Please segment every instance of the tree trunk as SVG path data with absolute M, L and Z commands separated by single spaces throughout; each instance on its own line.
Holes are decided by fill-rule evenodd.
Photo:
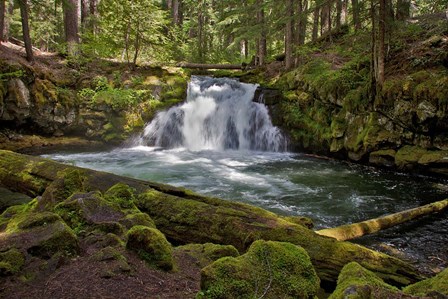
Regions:
M 32 44 L 30 36 L 29 25 L 28 9 L 28 5 L 27 0 L 19 0 L 19 3 L 21 15 L 21 19 L 23 35 L 25 46 L 27 60 L 31 62 L 35 59 L 34 58 L 32 50 Z
M 342 0 L 341 19 L 341 24 L 345 25 L 347 22 L 347 7 L 348 9 L 347 1 L 349 0 Z
M 353 25 L 356 33 L 360 28 L 361 29 L 360 10 L 358 0 L 352 0 L 352 7 L 353 21 Z
M 265 64 L 265 60 L 267 53 L 267 40 L 265 26 L 265 14 L 263 6 L 263 0 L 257 0 L 257 7 L 259 8 L 257 11 L 257 24 L 259 24 L 261 28 L 260 35 L 257 40 L 258 47 L 257 48 L 257 65 L 263 66 Z
M 385 57 L 385 43 L 386 21 L 386 0 L 379 0 L 380 6 L 379 13 L 378 28 L 379 32 L 378 37 L 378 43 L 377 50 L 378 48 L 377 77 L 377 82 L 380 90 L 384 82 Z
M 173 0 L 172 6 L 173 16 L 173 24 L 178 26 L 182 26 L 183 21 L 182 2 L 181 0 Z
M 0 41 L 8 42 L 9 38 L 10 19 L 13 14 L 14 6 L 14 1 L 12 0 L 0 0 L 1 17 L 3 17 L 4 18 L 0 22 L 1 29 L 0 27 Z
M 84 33 L 85 32 L 86 32 L 89 27 L 90 11 L 90 5 L 89 0 L 81 0 L 81 27 Z
M 218 244 L 232 244 L 243 253 L 256 240 L 261 239 L 288 242 L 301 246 L 307 251 L 319 276 L 323 281 L 335 283 L 342 267 L 351 261 L 355 261 L 377 274 L 387 282 L 402 285 L 410 284 L 422 278 L 413 266 L 396 258 L 353 244 L 318 235 L 306 227 L 289 222 L 275 214 L 262 209 L 241 203 L 202 196 L 181 188 L 119 176 L 112 174 L 66 165 L 39 157 L 22 155 L 8 151 L 0 151 L 0 184 L 13 191 L 21 192 L 33 197 L 42 196 L 38 204 L 39 209 L 48 209 L 57 204 L 57 197 L 52 193 L 58 185 L 64 184 L 63 172 L 78 170 L 84 178 L 83 187 L 87 192 L 96 190 L 104 192 L 117 183 L 124 183 L 135 189 L 137 205 L 141 211 L 149 214 L 155 222 L 157 227 L 170 240 L 178 244 L 211 242 Z
M 334 238 L 340 241 L 350 240 L 359 237 L 369 234 L 375 233 L 381 230 L 389 228 L 415 219 L 422 216 L 441 211 L 448 207 L 448 199 L 436 202 L 412 209 L 407 210 L 389 215 L 356 223 L 316 231 L 317 234 Z
M 63 3 L 64 17 L 64 24 L 65 34 L 67 46 L 67 54 L 70 56 L 77 56 L 79 51 L 78 47 L 79 43 L 78 28 L 78 0 L 66 0 L 68 1 Z
M 285 14 L 286 12 L 287 20 L 285 30 L 285 68 L 286 70 L 290 70 L 293 66 L 293 28 L 294 24 L 293 19 L 294 15 L 293 0 L 287 0 Z
M 5 23 L 7 19 L 6 12 L 6 5 L 5 0 L 0 0 L 0 42 L 4 42 L 8 41 L 5 38 Z
M 90 15 L 91 21 L 90 19 L 91 25 L 92 34 L 97 35 L 98 31 L 97 19 L 98 17 L 98 6 L 99 0 L 89 0 L 90 2 Z
M 396 19 L 401 21 L 410 18 L 410 4 L 411 4 L 410 0 L 397 0 Z
M 343 0 L 336 0 L 336 18 L 335 23 L 336 28 L 340 28 L 342 23 L 342 14 Z
M 134 67 L 137 65 L 137 60 L 140 48 L 140 31 L 139 22 L 137 22 L 136 34 L 135 38 L 134 49 L 133 68 Z
M 205 52 L 204 45 L 204 18 L 202 8 L 202 1 L 199 2 L 198 21 L 198 41 L 197 39 L 198 46 L 199 62 L 203 63 L 204 61 L 204 50 Z
M 307 18 L 308 0 L 299 0 L 298 3 L 298 8 L 297 12 L 298 20 L 296 30 L 296 44 L 299 45 L 304 45 L 306 36 L 307 20 Z
M 313 24 L 312 37 L 312 41 L 313 41 L 317 40 L 318 36 L 319 26 L 320 8 L 316 5 L 315 9 L 314 7 L 313 20 Z
M 330 30 L 331 24 L 330 13 L 331 1 L 326 1 L 328 2 L 324 4 L 321 9 L 321 36 L 326 33 L 331 31 Z

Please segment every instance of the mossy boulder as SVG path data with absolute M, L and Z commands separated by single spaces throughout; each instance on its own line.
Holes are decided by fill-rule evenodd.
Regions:
M 417 296 L 441 298 L 444 296 L 448 296 L 448 268 L 438 274 L 434 277 L 427 279 L 404 288 L 403 292 L 410 295 Z
M 58 178 L 51 183 L 45 190 L 45 191 L 42 195 L 42 197 L 38 204 L 39 209 L 43 210 L 46 209 L 50 209 L 59 203 L 65 200 L 70 197 L 73 193 L 77 192 L 81 192 L 85 191 L 85 183 L 86 177 L 82 171 L 78 170 L 69 170 L 60 172 L 57 176 Z
M 369 154 L 369 163 L 377 166 L 390 168 L 391 167 L 395 166 L 395 159 L 396 151 L 393 149 L 385 149 L 383 150 L 375 151 Z
M 0 252 L 0 276 L 4 276 L 11 275 L 15 274 L 19 272 L 23 266 L 25 262 L 25 258 L 23 254 L 17 249 L 13 248 L 4 252 Z
M 135 251 L 141 259 L 145 260 L 148 264 L 160 269 L 167 271 L 173 270 L 174 264 L 173 266 L 172 249 L 171 244 L 167 241 L 165 236 L 157 229 L 144 226 L 135 226 L 129 230 L 127 234 L 127 239 L 126 248 Z
M 353 298 L 364 299 L 385 298 L 389 298 L 400 291 L 398 289 L 385 283 L 382 279 L 378 277 L 372 272 L 364 268 L 356 262 L 351 262 L 343 267 L 339 275 L 336 289 L 328 299 L 338 299 Z
M 408 145 L 404 146 L 398 150 L 395 156 L 395 163 L 399 169 L 411 169 L 416 167 L 420 158 L 427 152 L 425 149 L 415 146 Z
M 253 243 L 246 254 L 239 257 L 227 257 L 219 259 L 201 271 L 201 292 L 197 295 L 200 298 L 310 298 L 316 295 L 319 289 L 320 281 L 311 263 L 309 256 L 303 248 L 289 243 L 259 240 Z
M 181 246 L 175 248 L 176 253 L 182 252 L 187 254 L 196 259 L 198 264 L 202 268 L 223 257 L 235 257 L 239 256 L 239 252 L 234 246 L 230 245 L 224 245 L 209 243 L 203 244 L 189 244 Z

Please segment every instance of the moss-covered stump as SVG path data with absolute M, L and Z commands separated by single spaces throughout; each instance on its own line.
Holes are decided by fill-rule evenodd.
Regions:
M 18 154 L 6 151 L 0 151 L 0 184 L 14 191 L 18 191 L 36 196 L 42 194 L 51 183 L 60 178 L 60 174 L 76 170 L 81 171 L 84 177 L 83 186 L 86 192 L 94 190 L 105 192 L 114 185 L 121 182 L 132 188 L 136 195 L 136 205 L 140 211 L 148 214 L 154 221 L 160 231 L 169 239 L 181 244 L 194 243 L 210 243 L 233 245 L 241 252 L 245 252 L 253 241 L 260 239 L 289 242 L 304 247 L 310 256 L 313 264 L 321 280 L 335 282 L 340 271 L 344 265 L 352 261 L 356 261 L 390 283 L 401 285 L 407 285 L 422 279 L 414 267 L 400 260 L 348 242 L 340 242 L 330 238 L 320 236 L 303 226 L 292 223 L 271 212 L 245 204 L 201 196 L 185 189 L 115 175 L 61 164 L 50 160 Z
M 135 226 L 128 231 L 126 247 L 131 250 L 135 251 L 140 257 L 151 265 L 157 268 L 168 271 L 173 269 L 172 247 L 163 234 L 158 229 L 141 226 Z
M 239 257 L 227 257 L 219 259 L 201 271 L 201 291 L 197 297 L 201 298 L 310 298 L 316 295 L 319 289 L 320 281 L 312 265 L 309 257 L 304 249 L 289 243 L 258 240 L 252 244 L 247 253 Z
M 187 254 L 196 259 L 197 264 L 202 268 L 223 257 L 235 257 L 239 256 L 239 252 L 234 246 L 230 245 L 222 245 L 210 243 L 206 243 L 204 244 L 189 244 L 181 246 L 176 247 L 175 250 L 176 253 L 183 253 Z
M 339 276 L 336 289 L 329 298 L 330 299 L 359 298 L 360 299 L 389 298 L 400 298 L 397 295 L 399 291 L 398 289 L 385 283 L 385 282 L 370 271 L 364 268 L 355 261 L 344 266 Z
M 423 296 L 439 298 L 445 298 L 442 296 L 448 296 L 448 268 L 438 274 L 434 277 L 427 279 L 404 288 L 403 291 L 404 293 L 416 296 Z

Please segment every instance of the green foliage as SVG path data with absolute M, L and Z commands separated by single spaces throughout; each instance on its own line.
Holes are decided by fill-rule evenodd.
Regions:
M 1 73 L 0 76 L 0 81 L 7 81 L 11 78 L 20 78 L 24 76 L 25 75 L 24 71 L 20 69 L 21 70 L 11 71 L 13 72 Z

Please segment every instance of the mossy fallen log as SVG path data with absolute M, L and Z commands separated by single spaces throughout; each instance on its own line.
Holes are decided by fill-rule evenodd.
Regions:
M 189 63 L 178 63 L 177 65 L 178 67 L 194 69 L 236 69 L 240 70 L 244 68 L 244 66 L 243 65 L 235 64 L 209 64 Z
M 112 174 L 66 165 L 46 159 L 18 154 L 8 151 L 0 151 L 0 184 L 11 190 L 21 192 L 31 196 L 45 195 L 39 201 L 48 200 L 47 204 L 56 204 L 50 200 L 57 198 L 57 184 L 62 184 L 66 187 L 73 183 L 66 179 L 61 181 L 62 174 L 70 170 L 79 170 L 85 179 L 77 181 L 75 185 L 81 184 L 83 191 L 98 190 L 104 192 L 114 185 L 121 182 L 135 189 L 136 193 L 136 204 L 140 210 L 149 214 L 160 231 L 171 241 L 179 244 L 194 243 L 211 243 L 233 245 L 243 253 L 254 241 L 259 239 L 288 242 L 302 246 L 308 253 L 321 280 L 334 283 L 342 267 L 351 261 L 355 261 L 375 273 L 389 283 L 397 285 L 406 285 L 421 280 L 421 276 L 413 266 L 396 258 L 347 242 L 342 242 L 317 234 L 305 227 L 288 221 L 271 212 L 245 204 L 202 196 L 185 189 L 119 176 Z
M 422 206 L 388 215 L 364 221 L 356 223 L 339 226 L 337 227 L 324 229 L 316 231 L 317 234 L 334 238 L 340 241 L 350 240 L 359 237 L 377 232 L 415 219 L 422 216 L 441 211 L 448 207 L 448 199 L 442 200 Z

